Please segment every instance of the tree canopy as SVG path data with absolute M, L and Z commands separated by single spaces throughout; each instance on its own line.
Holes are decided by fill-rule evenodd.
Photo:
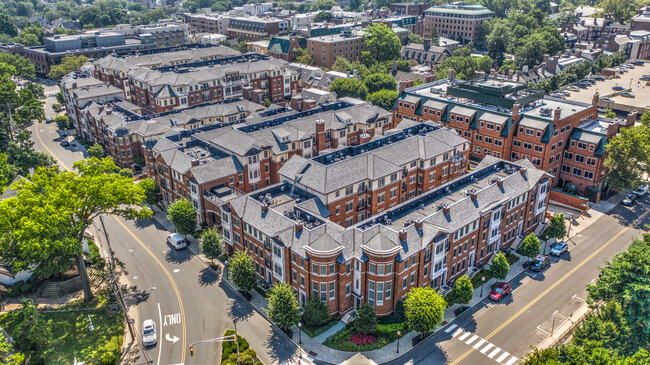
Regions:
M 541 244 L 539 238 L 533 233 L 529 233 L 524 239 L 521 245 L 517 251 L 522 255 L 531 258 L 535 257 L 541 253 Z
M 291 284 L 282 282 L 278 282 L 270 289 L 268 296 L 268 309 L 267 313 L 270 319 L 283 329 L 287 329 L 298 323 L 300 316 L 300 307 L 296 295 Z
M 356 332 L 363 334 L 368 334 L 375 333 L 377 329 L 377 316 L 374 307 L 367 303 L 362 303 L 357 309 L 354 324 Z
M 223 246 L 223 242 L 220 232 L 215 228 L 208 228 L 203 231 L 200 242 L 201 252 L 209 259 L 213 262 L 217 258 L 222 254 Z
M 454 286 L 450 292 L 447 296 L 447 303 L 467 304 L 470 302 L 473 296 L 473 286 L 470 279 L 467 275 L 463 275 L 454 282 Z
M 492 276 L 498 279 L 503 280 L 507 277 L 510 267 L 506 257 L 501 251 L 495 254 L 490 267 L 490 272 Z
M 367 100 L 378 106 L 383 108 L 389 111 L 392 111 L 393 107 L 398 96 L 397 90 L 381 90 L 367 95 Z
M 350 97 L 362 99 L 365 99 L 368 92 L 366 85 L 360 80 L 353 78 L 336 78 L 332 83 L 329 90 L 336 93 L 338 98 L 346 97 Z
M 392 61 L 400 58 L 401 42 L 393 30 L 383 23 L 377 23 L 366 27 L 363 36 L 363 41 L 367 50 L 367 56 L 364 58 L 367 64 L 372 64 L 375 62 Z
M 553 238 L 560 239 L 566 236 L 567 232 L 565 221 L 563 213 L 559 213 L 554 215 L 550 222 L 550 224 L 547 230 L 547 235 Z
M 368 93 L 372 93 L 383 90 L 396 90 L 397 86 L 397 82 L 391 75 L 383 73 L 376 73 L 366 76 L 364 83 L 367 87 Z
M 447 303 L 439 293 L 430 287 L 417 287 L 410 290 L 404 302 L 404 313 L 410 329 L 414 330 L 423 334 L 433 331 L 442 321 L 444 317 L 444 311 L 447 307 Z
M 51 67 L 49 75 L 50 78 L 57 80 L 61 78 L 65 75 L 69 73 L 77 70 L 87 62 L 88 58 L 82 55 L 76 56 L 72 55 L 68 55 L 62 60 L 61 64 L 57 65 Z
M 257 285 L 257 277 L 253 261 L 244 251 L 239 251 L 229 258 L 228 267 L 230 273 L 230 277 L 233 282 L 240 290 L 249 291 Z
M 143 188 L 145 196 L 145 203 L 151 206 L 158 204 L 161 200 L 161 193 L 157 183 L 153 178 L 146 178 L 139 181 L 139 185 Z
M 610 139 L 606 146 L 607 156 L 603 164 L 607 170 L 606 180 L 609 185 L 618 189 L 624 189 L 634 187 L 638 184 L 643 174 L 650 172 L 650 127 L 642 124 L 637 126 L 633 126 L 621 129 L 617 135 Z
M 197 212 L 192 202 L 186 199 L 178 199 L 169 205 L 167 213 L 167 218 L 173 223 L 175 228 L 178 233 L 184 236 L 195 233 L 197 221 Z
M 329 321 L 329 311 L 327 305 L 323 302 L 316 296 L 312 296 L 312 298 L 307 303 L 304 307 L 303 316 L 303 321 L 308 325 L 313 328 L 319 327 L 323 325 Z

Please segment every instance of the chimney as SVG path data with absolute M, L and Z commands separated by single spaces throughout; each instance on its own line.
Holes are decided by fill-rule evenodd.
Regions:
M 627 115 L 626 122 L 626 126 L 633 126 L 636 121 L 637 117 L 637 113 L 636 111 L 632 111 Z
M 485 71 L 481 70 L 479 73 L 479 77 L 482 78 L 484 78 L 486 74 Z
M 600 92 L 596 91 L 592 98 L 592 104 L 593 106 L 597 106 L 599 99 L 599 93 Z
M 496 181 L 497 184 L 499 188 L 503 187 L 503 180 L 502 178 L 498 178 Z
M 315 126 L 316 124 L 316 132 L 320 133 L 324 132 L 325 129 L 324 120 L 320 118 L 316 121 Z
M 490 71 L 490 76 L 494 78 L 496 78 L 498 75 L 497 71 L 493 68 L 491 68 Z
M 525 177 L 527 172 L 527 168 L 525 167 L 521 167 L 519 171 L 521 174 L 521 175 Z
M 519 116 L 520 108 L 520 104 L 515 102 L 512 108 L 512 118 L 515 119 Z
M 112 109 L 111 107 L 107 107 L 106 110 L 106 115 L 111 115 L 112 113 Z
M 431 39 L 424 39 L 423 42 L 423 47 L 425 51 L 429 51 L 429 50 L 431 46 Z
M 448 79 L 452 80 L 454 79 L 455 71 L 453 68 L 450 68 L 448 72 Z
M 372 137 L 367 131 L 364 131 L 360 136 L 360 144 L 362 144 L 366 143 L 370 141 Z
M 470 198 L 474 201 L 478 200 L 477 199 L 477 193 L 476 189 L 472 189 L 468 191 Z
M 617 134 L 619 124 L 617 123 L 609 123 L 607 127 L 607 138 L 609 139 L 613 137 Z
M 444 203 L 442 207 L 443 212 L 446 216 L 447 215 L 450 213 L 450 209 L 448 204 L 446 203 Z
M 197 159 L 192 159 L 191 162 L 191 166 L 196 166 L 200 164 L 200 161 Z
M 508 80 L 513 80 L 514 72 L 514 70 L 513 69 L 509 69 L 508 72 Z
M 414 224 L 417 230 L 418 229 L 422 229 L 423 224 L 421 220 L 419 219 L 417 219 Z
M 72 87 L 73 89 L 78 87 L 76 86 L 79 85 L 75 82 L 72 83 Z
M 559 107 L 557 107 L 554 111 L 553 121 L 556 122 L 558 122 L 560 119 L 561 112 L 561 108 Z
M 268 206 L 265 202 L 263 205 L 262 203 L 261 209 L 262 215 L 263 215 L 268 212 Z
M 104 105 L 100 105 L 99 108 L 99 112 L 101 113 L 104 109 Z
M 298 223 L 295 223 L 295 227 L 294 229 L 296 233 L 297 236 L 302 230 L 303 226 L 304 225 L 300 222 L 296 222 Z
M 399 238 L 400 242 L 406 241 L 407 237 L 407 233 L 406 233 L 405 229 L 401 229 L 399 232 Z

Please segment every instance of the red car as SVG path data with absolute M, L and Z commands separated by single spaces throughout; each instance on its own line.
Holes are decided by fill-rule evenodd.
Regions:
M 502 282 L 498 284 L 497 284 L 492 291 L 491 291 L 489 296 L 491 300 L 499 302 L 502 298 L 511 293 L 512 289 L 511 285 L 506 282 Z

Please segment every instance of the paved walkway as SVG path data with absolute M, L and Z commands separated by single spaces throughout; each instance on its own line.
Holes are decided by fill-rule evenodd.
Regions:
M 320 343 L 324 343 L 326 339 L 333 335 L 337 332 L 342 329 L 346 326 L 346 323 L 341 320 L 340 319 L 337 323 L 326 331 L 317 336 L 313 338 L 314 340 Z

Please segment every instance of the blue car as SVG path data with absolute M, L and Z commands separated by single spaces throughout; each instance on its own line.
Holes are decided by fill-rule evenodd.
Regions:
M 611 88 L 616 91 L 620 91 L 625 90 L 625 88 L 621 86 L 615 86 Z
M 635 95 L 631 93 L 627 92 L 624 92 L 620 94 L 621 96 L 629 98 L 635 98 Z

